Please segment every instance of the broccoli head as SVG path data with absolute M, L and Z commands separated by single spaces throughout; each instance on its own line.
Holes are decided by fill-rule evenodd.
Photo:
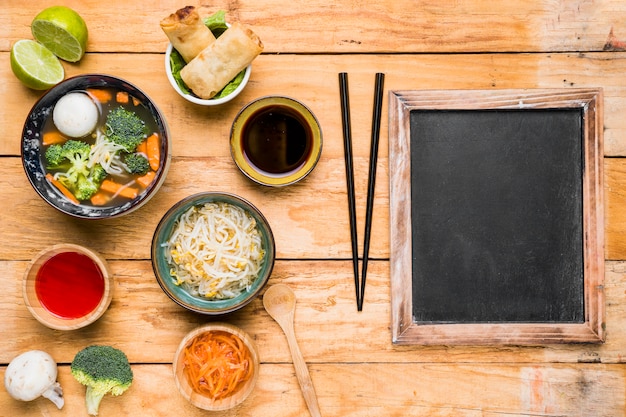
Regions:
M 124 161 L 128 172 L 132 174 L 143 174 L 147 173 L 150 168 L 150 165 L 148 159 L 140 153 L 135 153 L 127 155 Z
M 135 151 L 137 147 L 145 138 L 148 132 L 145 124 L 137 114 L 122 107 L 117 107 L 109 112 L 105 123 L 106 127 L 105 135 L 112 142 L 121 145 L 127 153 L 131 153 Z
M 90 153 L 91 147 L 88 143 L 76 140 L 68 140 L 62 145 L 56 144 L 50 145 L 46 151 L 45 156 L 49 169 L 57 170 L 62 174 L 57 178 L 63 185 L 71 191 L 78 200 L 86 200 L 96 193 L 107 174 L 99 163 L 90 168 Z
M 101 164 L 96 164 L 91 170 L 88 176 L 79 176 L 75 185 L 74 194 L 77 199 L 81 201 L 89 199 L 99 190 L 100 186 L 107 175 L 107 173 Z
M 121 350 L 105 345 L 93 345 L 85 348 L 77 353 L 71 364 L 71 373 L 78 382 L 86 386 L 86 403 L 88 414 L 97 416 L 100 403 L 105 394 L 109 393 L 114 396 L 122 395 L 131 385 L 133 378 L 133 373 L 126 355 Z
M 62 145 L 56 144 L 52 144 L 54 145 L 49 146 L 45 154 L 45 158 L 47 163 L 49 167 L 58 167 L 64 163 L 65 159 L 65 153 Z M 69 161 L 68 162 L 69 165 Z
M 76 181 L 78 175 L 88 175 L 89 171 L 88 164 L 91 147 L 88 143 L 76 140 L 67 140 L 63 145 L 55 144 L 51 145 L 46 151 L 45 156 L 49 168 L 58 169 L 66 169 L 67 176 Z
M 97 184 L 101 184 L 108 174 L 107 173 L 102 165 L 98 163 L 94 165 L 91 171 L 89 178 L 93 181 L 99 183 Z

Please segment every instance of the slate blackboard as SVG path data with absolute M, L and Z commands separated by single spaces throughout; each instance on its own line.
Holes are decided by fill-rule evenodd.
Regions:
M 417 322 L 584 322 L 583 290 L 582 191 L 582 113 L 580 109 L 488 110 L 449 111 L 415 110 L 411 112 L 411 179 L 413 271 L 413 314 Z
M 603 341 L 603 244 L 601 90 L 411 91 L 390 92 L 390 178 L 393 342 L 408 344 L 481 344 L 496 343 L 535 344 Z

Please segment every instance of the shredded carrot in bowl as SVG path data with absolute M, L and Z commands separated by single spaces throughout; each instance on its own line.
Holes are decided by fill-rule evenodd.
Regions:
M 209 331 L 197 336 L 183 350 L 184 366 L 184 371 L 193 390 L 214 400 L 220 400 L 233 394 L 249 380 L 253 373 L 253 365 L 250 352 L 243 342 L 237 335 L 223 331 Z

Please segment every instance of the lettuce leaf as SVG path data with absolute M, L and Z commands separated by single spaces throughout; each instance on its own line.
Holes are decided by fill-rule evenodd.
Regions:
M 170 55 L 169 61 L 172 73 L 172 75 L 181 91 L 187 94 L 191 94 L 191 92 L 180 76 L 180 72 L 186 63 L 179 52 L 174 48 L 173 48 Z
M 213 32 L 214 36 L 219 37 L 228 27 L 226 23 L 225 16 L 225 10 L 218 10 L 217 12 L 210 16 L 204 19 L 204 24 Z
M 212 99 L 217 99 L 225 97 L 232 93 L 235 89 L 236 90 L 243 80 L 244 76 L 246 70 L 244 69 L 232 80 L 219 92 Z

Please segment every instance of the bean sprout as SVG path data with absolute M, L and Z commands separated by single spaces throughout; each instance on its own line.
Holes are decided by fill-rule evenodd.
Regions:
M 99 162 L 107 173 L 113 175 L 120 175 L 126 173 L 126 167 L 121 158 L 119 151 L 125 148 L 107 139 L 106 135 L 98 129 L 97 131 L 95 144 L 91 148 L 89 160 L 89 166 L 92 167 Z
M 192 207 L 184 213 L 176 223 L 171 236 L 164 245 L 167 260 L 170 267 L 170 273 L 176 285 L 181 285 L 193 295 L 205 297 L 212 300 L 232 299 L 250 288 L 262 268 L 265 251 L 262 246 L 261 236 L 254 218 L 243 209 L 228 203 L 216 202 Z

